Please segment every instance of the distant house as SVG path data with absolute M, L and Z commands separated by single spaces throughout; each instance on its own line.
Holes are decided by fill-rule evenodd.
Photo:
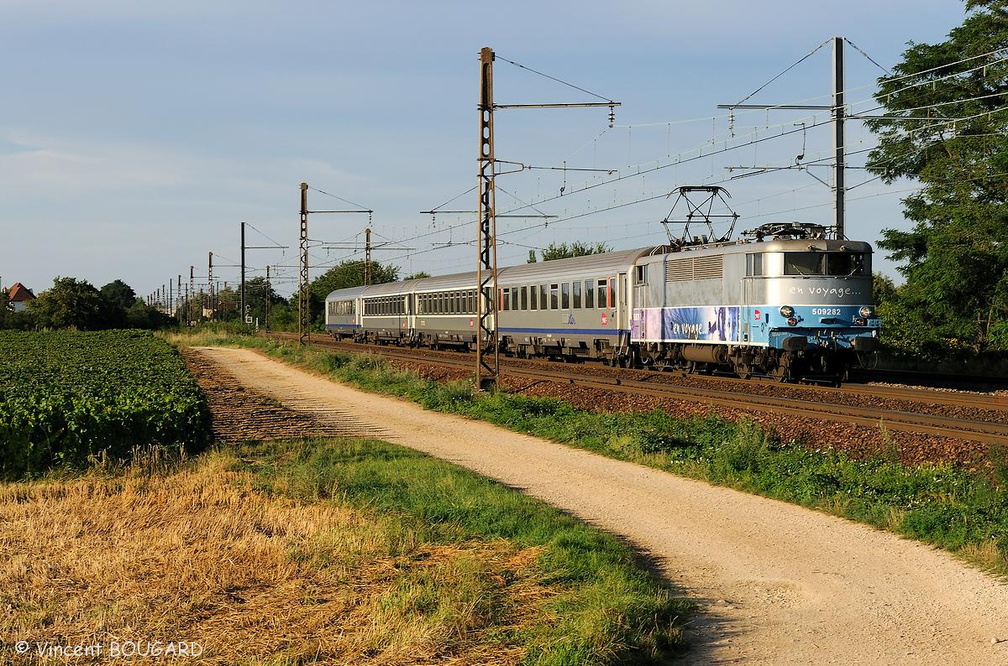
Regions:
M 8 300 L 13 311 L 17 312 L 26 310 L 28 301 L 35 300 L 36 296 L 26 287 L 19 282 L 15 282 L 10 288 L 8 292 Z

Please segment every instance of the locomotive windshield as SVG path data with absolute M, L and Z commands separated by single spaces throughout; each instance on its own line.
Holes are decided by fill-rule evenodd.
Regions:
M 836 252 L 789 252 L 784 254 L 784 275 L 829 276 L 859 276 L 865 274 L 865 255 L 860 253 Z

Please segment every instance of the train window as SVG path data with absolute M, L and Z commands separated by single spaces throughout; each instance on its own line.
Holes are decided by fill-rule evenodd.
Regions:
M 784 275 L 818 275 L 841 276 L 864 275 L 864 255 L 841 252 L 798 252 L 796 253 L 784 253 Z
M 561 309 L 565 310 L 570 309 L 570 284 L 565 282 L 561 286 Z
M 759 276 L 763 275 L 763 253 L 750 253 L 746 255 L 746 276 Z
M 520 310 L 528 310 L 528 290 L 527 286 L 522 286 L 520 294 Z
M 510 310 L 510 288 L 504 288 L 500 290 L 501 297 L 500 302 L 501 310 Z
M 827 275 L 841 276 L 864 275 L 864 254 L 839 253 L 826 253 Z
M 582 300 L 581 296 L 582 290 L 582 284 L 580 281 L 576 281 L 572 284 L 573 302 L 572 307 L 575 309 L 580 309 Z
M 549 296 L 548 286 L 542 283 L 539 287 L 539 295 L 540 309 L 545 310 L 549 309 L 548 302 L 548 294 Z
M 611 296 L 607 279 L 599 279 L 597 282 L 598 299 L 598 309 L 603 309 L 611 307 Z
M 550 288 L 549 309 L 554 310 L 559 309 L 559 283 L 551 283 Z
M 612 308 L 616 307 L 616 297 L 615 278 L 609 278 L 608 283 L 607 298 L 608 308 Z M 625 278 L 623 281 L 625 287 Z
M 635 271 L 634 276 L 636 285 L 643 285 L 647 284 L 647 264 L 635 266 Z
M 511 294 L 511 310 L 519 310 L 519 287 L 513 287 Z
M 823 261 L 824 255 L 820 253 L 808 252 L 790 252 L 784 254 L 784 275 L 824 275 L 824 270 Z
M 585 303 L 584 308 L 591 309 L 595 308 L 594 289 L 594 282 L 590 280 L 584 281 L 585 295 Z
M 471 289 L 468 293 L 468 301 L 469 303 L 468 310 L 470 314 L 476 314 L 477 310 L 476 295 L 476 291 Z
M 530 310 L 538 310 L 538 287 L 534 285 L 529 288 L 530 296 Z

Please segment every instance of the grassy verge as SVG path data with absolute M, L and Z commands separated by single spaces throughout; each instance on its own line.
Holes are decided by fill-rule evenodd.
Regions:
M 199 344 L 240 344 L 258 347 L 279 358 L 369 390 L 407 397 L 429 408 L 489 421 L 516 430 L 676 473 L 798 504 L 861 522 L 941 547 L 988 571 L 1008 576 L 1008 450 L 993 448 L 990 471 L 971 472 L 952 465 L 904 466 L 882 451 L 877 458 L 858 460 L 837 452 L 807 450 L 771 439 L 752 423 L 729 423 L 717 418 L 678 420 L 663 412 L 603 414 L 579 411 L 560 401 L 501 394 L 478 394 L 464 382 L 442 385 L 393 369 L 374 356 L 339 354 L 254 338 L 229 339 L 209 336 Z
M 640 567 L 631 548 L 538 502 L 446 463 L 375 440 L 310 440 L 259 444 L 208 453 L 180 465 L 139 463 L 119 473 L 96 469 L 80 477 L 0 484 L 0 606 L 9 609 L 0 619 L 0 660 L 20 658 L 12 651 L 19 640 L 29 642 L 28 663 L 66 663 L 65 646 L 91 646 L 90 656 L 108 657 L 127 642 L 185 645 L 208 664 L 409 663 L 622 663 L 667 657 L 680 639 L 678 617 L 690 607 Z

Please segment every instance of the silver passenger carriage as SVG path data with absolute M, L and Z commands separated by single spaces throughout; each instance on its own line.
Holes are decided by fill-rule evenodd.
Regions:
M 412 292 L 414 302 L 413 315 L 414 343 L 434 349 L 449 348 L 465 351 L 475 348 L 478 327 L 476 293 L 476 272 L 470 272 L 418 280 L 413 283 Z
M 361 295 L 362 309 L 360 320 L 363 340 L 382 344 L 410 344 L 414 337 L 412 327 L 412 301 L 413 287 L 421 280 L 411 280 L 403 282 L 385 283 L 367 286 Z
M 629 358 L 630 334 L 628 281 L 637 260 L 654 250 L 649 247 L 514 266 L 501 270 L 498 279 L 498 307 L 500 322 L 498 333 L 504 351 L 521 356 L 544 356 L 571 360 L 596 359 L 612 363 Z
M 338 339 L 356 338 L 362 335 L 361 308 L 361 298 L 367 287 L 361 286 L 334 291 L 327 296 L 325 316 L 326 329 L 329 334 Z

